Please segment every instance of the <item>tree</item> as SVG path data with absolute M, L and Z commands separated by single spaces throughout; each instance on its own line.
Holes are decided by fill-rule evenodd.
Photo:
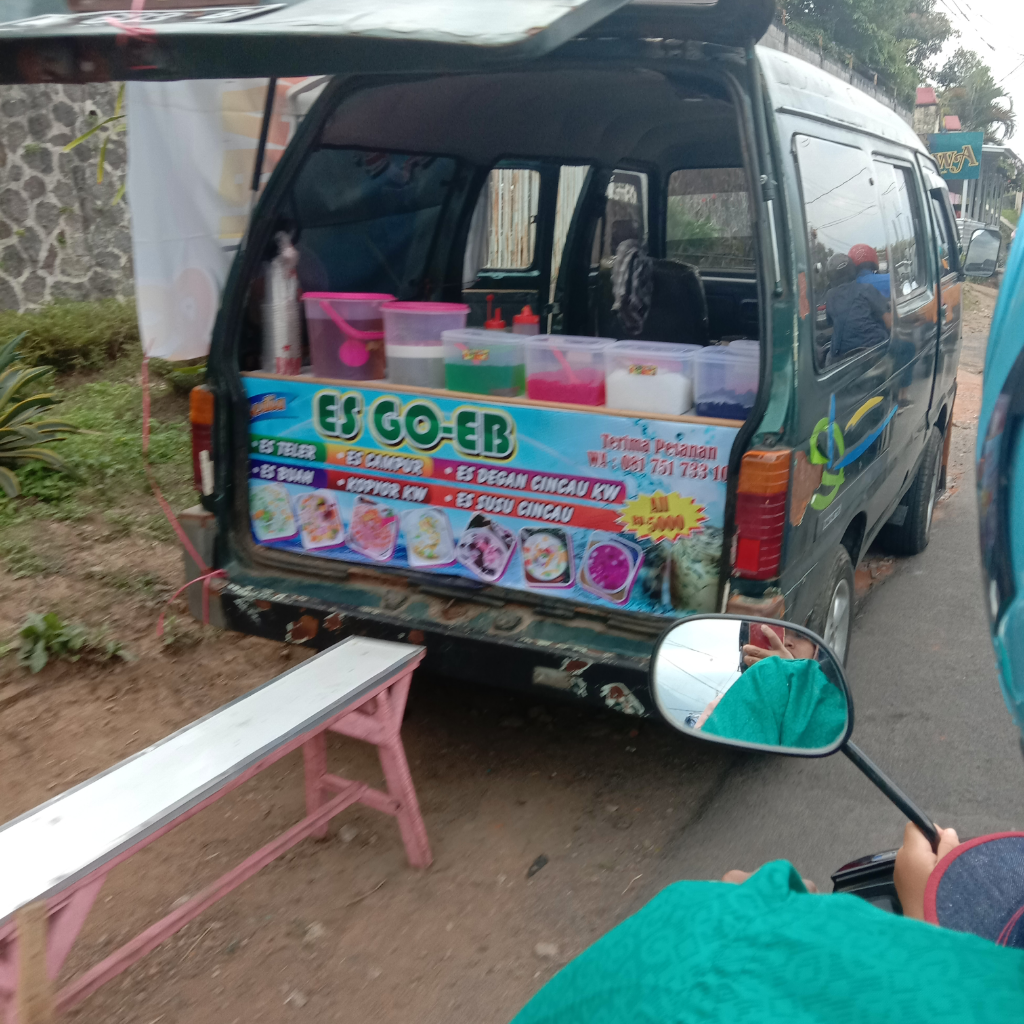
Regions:
M 1016 126 L 1016 117 L 1011 98 L 994 79 L 990 69 L 976 53 L 959 48 L 936 74 L 936 82 L 944 88 L 939 97 L 944 112 L 958 115 L 964 130 L 983 132 L 987 143 L 1002 143 L 1013 137 Z
M 903 103 L 913 105 L 915 87 L 934 72 L 932 62 L 954 31 L 948 20 L 937 8 L 937 0 L 782 0 L 781 5 L 793 33 L 813 45 L 818 45 L 844 63 L 850 61 L 861 71 L 877 73 Z

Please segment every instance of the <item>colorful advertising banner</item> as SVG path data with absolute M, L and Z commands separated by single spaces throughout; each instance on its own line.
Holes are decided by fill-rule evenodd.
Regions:
M 722 545 L 728 457 L 738 428 L 513 404 L 500 404 L 482 397 L 421 395 L 406 390 L 249 375 L 243 376 L 250 403 L 249 490 L 252 534 L 258 544 L 320 557 L 464 577 L 507 588 L 633 611 L 668 614 L 715 609 Z
M 929 149 L 937 163 L 941 176 L 948 180 L 976 179 L 980 177 L 982 150 L 984 135 L 979 132 L 950 132 L 929 135 Z

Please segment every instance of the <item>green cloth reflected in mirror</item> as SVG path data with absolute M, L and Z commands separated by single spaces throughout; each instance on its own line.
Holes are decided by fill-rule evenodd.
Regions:
M 665 634 L 652 660 L 652 686 L 658 707 L 669 722 L 682 731 L 715 742 L 795 753 L 825 754 L 836 750 L 845 740 L 851 721 L 850 701 L 840 666 L 818 637 L 803 628 L 789 623 L 765 623 L 718 614 L 684 619 Z
M 784 660 L 778 657 L 767 657 L 750 666 L 722 696 L 701 728 L 705 734 L 751 743 L 808 749 L 828 748 L 841 739 L 846 729 L 848 716 L 847 701 L 814 660 Z

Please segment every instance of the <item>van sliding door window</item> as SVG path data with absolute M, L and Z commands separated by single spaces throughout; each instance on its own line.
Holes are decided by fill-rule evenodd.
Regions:
M 467 285 L 473 282 L 483 270 L 528 270 L 533 268 L 536 244 L 537 220 L 542 176 L 537 170 L 499 166 L 491 171 L 477 201 L 468 235 L 462 282 Z
M 891 330 L 891 307 L 888 285 L 888 258 L 886 234 L 873 167 L 861 149 L 797 134 L 792 145 L 799 169 L 808 237 L 809 284 L 815 321 L 814 363 L 819 371 L 889 340 Z
M 750 200 L 745 171 L 741 168 L 679 169 L 671 174 L 668 181 L 666 219 L 666 258 L 693 265 L 701 269 L 756 271 Z
M 922 219 L 918 204 L 914 173 L 912 168 L 875 161 L 875 165 L 885 218 L 888 226 L 892 272 L 893 296 L 898 305 L 927 289 L 929 275 L 927 270 L 925 240 L 927 236 L 923 228 Z

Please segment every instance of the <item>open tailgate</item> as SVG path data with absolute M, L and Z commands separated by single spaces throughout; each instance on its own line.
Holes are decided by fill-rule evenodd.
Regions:
M 0 83 L 267 77 L 363 72 L 466 71 L 500 63 L 538 58 L 607 21 L 608 34 L 701 40 L 736 45 L 758 37 L 767 27 L 773 8 L 772 0 L 533 0 L 259 0 L 248 3 L 206 0 L 7 0 L 0 5 Z

